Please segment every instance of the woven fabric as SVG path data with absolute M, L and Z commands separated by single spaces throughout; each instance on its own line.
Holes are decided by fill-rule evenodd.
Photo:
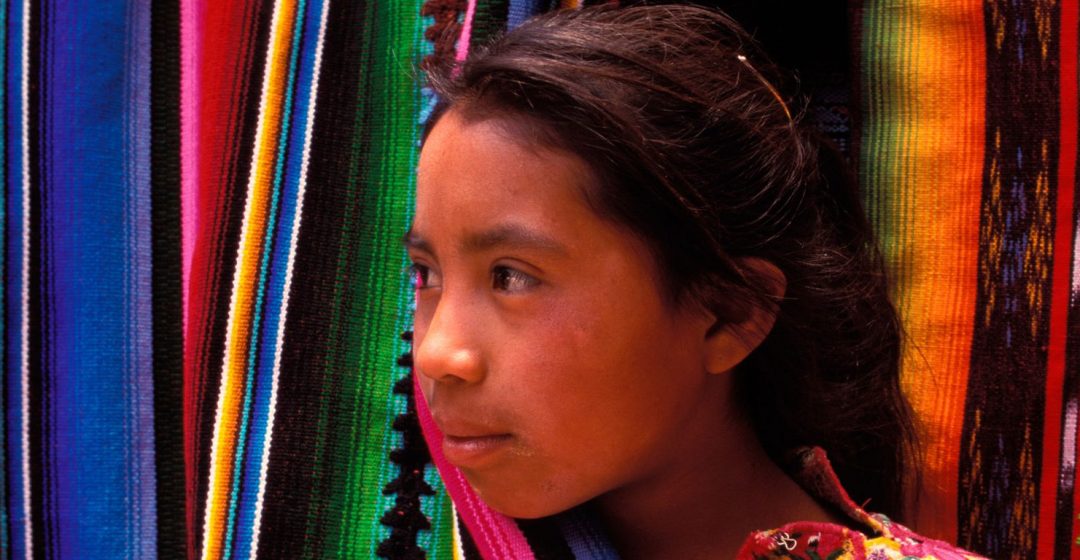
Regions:
M 925 487 L 914 522 L 918 528 L 994 558 L 1077 557 L 1075 476 L 1080 335 L 1080 253 L 1077 249 L 1076 174 L 1077 126 L 1077 5 L 1047 1 L 1020 3 L 989 1 L 981 3 L 907 2 L 898 9 L 894 3 L 864 2 L 861 8 L 863 122 L 860 169 L 869 209 L 895 273 L 897 298 L 908 334 L 904 379 L 923 427 Z
M 284 558 L 375 557 L 377 552 L 396 557 L 418 557 L 421 546 L 435 557 L 447 554 L 449 529 L 445 503 L 412 468 L 426 458 L 392 453 L 403 437 L 393 429 L 395 417 L 405 411 L 406 398 L 391 391 L 395 382 L 409 373 L 397 361 L 409 348 L 399 335 L 409 329 L 409 294 L 401 242 L 411 212 L 413 175 L 425 98 L 411 72 L 426 51 L 420 2 L 252 2 L 208 3 L 197 8 L 203 31 L 192 36 L 202 54 L 195 62 L 198 79 L 181 105 L 199 108 L 191 114 L 199 176 L 184 193 L 198 213 L 184 234 L 192 245 L 185 364 L 185 455 L 188 461 L 189 553 L 208 559 L 265 554 Z M 424 496 L 426 515 L 417 507 Z
M 155 423 L 156 389 L 169 387 L 176 369 L 155 370 L 153 347 L 178 342 L 155 338 L 155 311 L 164 317 L 180 309 L 153 306 L 153 288 L 158 274 L 150 255 L 170 253 L 158 243 L 169 234 L 152 230 L 152 203 L 170 205 L 161 195 L 168 183 L 152 173 L 152 81 L 151 62 L 152 10 L 149 4 L 75 2 L 4 2 L 2 6 L 3 113 L 3 358 L 3 508 L 0 543 L 5 554 L 20 557 L 103 558 L 149 556 L 176 543 L 177 532 L 159 516 L 181 514 L 178 486 L 156 485 L 156 445 L 175 442 L 179 424 Z
M 0 528 L 2 557 L 67 558 L 361 557 L 450 556 L 451 522 L 447 500 L 427 486 L 438 482 L 422 470 L 427 455 L 394 454 L 406 436 L 393 429 L 408 400 L 390 388 L 409 373 L 398 361 L 408 350 L 409 297 L 400 242 L 411 213 L 413 172 L 426 98 L 415 79 L 415 64 L 431 50 L 419 1 L 386 3 L 297 0 L 187 1 L 177 2 L 4 2 L 0 9 L 5 82 L 3 104 L 3 334 L 4 370 Z M 398 510 L 412 515 L 410 524 L 397 521 Z

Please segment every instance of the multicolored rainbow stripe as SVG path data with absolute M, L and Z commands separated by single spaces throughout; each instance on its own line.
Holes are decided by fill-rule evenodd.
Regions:
M 390 387 L 408 372 L 395 363 L 409 348 L 399 335 L 408 329 L 410 296 L 400 244 L 411 210 L 413 174 L 425 98 L 411 72 L 426 49 L 419 1 L 385 4 L 299 0 L 198 6 L 192 12 L 203 28 L 188 38 L 203 55 L 195 61 L 196 84 L 189 90 L 195 136 L 199 180 L 183 193 L 198 210 L 198 222 L 184 234 L 192 247 L 188 304 L 185 411 L 189 534 L 188 553 L 205 559 L 251 557 L 261 550 L 285 557 L 374 557 L 380 543 L 390 538 L 392 528 L 380 521 L 396 500 L 382 491 L 399 472 L 389 453 L 397 445 L 392 424 L 407 404 Z M 433 532 L 425 532 L 427 550 L 449 547 L 445 498 L 431 498 Z
M 1078 6 L 1070 2 L 1042 1 L 1020 3 L 989 0 L 982 2 L 864 2 L 861 7 L 861 91 L 864 102 L 859 164 L 868 207 L 896 276 L 898 300 L 908 333 L 905 383 L 924 425 L 924 486 L 915 523 L 922 529 L 993 557 L 1079 558 L 1075 475 L 1080 364 L 1080 223 L 1076 207 Z

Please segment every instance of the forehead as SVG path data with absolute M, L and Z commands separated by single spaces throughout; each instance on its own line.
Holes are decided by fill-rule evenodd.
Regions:
M 519 138 L 514 131 L 519 128 L 498 118 L 482 119 L 466 119 L 451 109 L 436 124 L 424 144 L 417 170 L 417 204 L 413 230 L 419 233 L 435 228 L 457 231 L 494 223 L 522 223 L 531 227 L 577 227 L 599 219 L 587 205 L 583 194 L 592 177 L 591 170 L 581 158 L 560 150 L 545 148 Z
M 496 171 L 504 174 L 513 164 L 520 171 L 527 167 L 548 167 L 547 172 L 557 167 L 569 171 L 575 185 L 580 188 L 591 185 L 594 173 L 590 166 L 571 151 L 559 147 L 555 134 L 533 117 L 500 111 L 487 111 L 481 107 L 467 106 L 461 109 L 451 108 L 441 116 L 424 141 L 418 166 L 418 173 L 421 180 L 437 164 L 442 164 L 452 158 L 458 166 L 467 166 L 470 160 L 478 160 L 487 163 L 497 160 L 501 165 Z

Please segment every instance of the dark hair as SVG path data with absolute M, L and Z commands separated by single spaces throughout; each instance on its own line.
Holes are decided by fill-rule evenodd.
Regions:
M 655 6 L 558 12 L 535 18 L 472 53 L 461 66 L 428 67 L 429 82 L 442 101 L 431 123 L 451 105 L 468 120 L 504 116 L 530 142 L 575 153 L 590 165 L 597 180 L 585 195 L 599 215 L 623 225 L 648 242 L 660 267 L 662 285 L 673 303 L 702 305 L 722 320 L 740 321 L 751 305 L 777 306 L 777 321 L 763 343 L 735 370 L 737 392 L 766 451 L 780 464 L 788 451 L 806 445 L 823 446 L 853 500 L 895 517 L 904 511 L 905 466 L 915 441 L 910 410 L 899 385 L 900 329 L 879 254 L 844 159 L 801 125 L 775 87 L 777 72 L 751 38 L 723 13 L 689 6 Z M 747 264 L 749 256 L 771 262 L 785 274 L 788 289 L 781 300 L 772 299 L 764 277 Z

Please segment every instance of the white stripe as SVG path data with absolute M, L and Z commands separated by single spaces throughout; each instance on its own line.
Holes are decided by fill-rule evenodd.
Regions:
M 29 560 L 33 558 L 32 520 L 31 509 L 29 419 L 29 297 L 30 222 L 29 119 L 29 64 L 30 0 L 25 0 L 23 5 L 21 66 L 22 76 L 21 106 L 22 164 L 22 240 L 21 303 L 21 404 L 21 438 L 24 515 L 23 535 L 25 540 L 25 557 Z
M 325 32 L 330 1 L 326 0 L 322 7 L 315 56 L 307 115 L 295 214 L 292 227 L 283 293 L 282 306 L 277 327 L 274 360 L 272 371 L 271 394 L 264 446 L 262 452 L 250 555 L 251 560 L 257 559 L 262 512 L 275 415 L 282 349 L 297 242 L 301 225 L 303 204 L 306 188 L 310 156 L 310 149 L 315 112 Z
M 247 238 L 252 235 L 251 216 L 254 199 L 255 182 L 261 138 L 266 127 L 265 114 L 271 79 L 275 38 L 274 33 L 280 29 L 281 7 L 281 0 L 275 0 L 271 23 L 271 34 L 267 46 L 256 133 L 249 176 L 239 247 L 237 253 L 229 307 L 223 364 L 213 434 L 210 465 L 210 472 L 203 530 L 204 540 L 210 533 L 211 504 L 217 483 L 217 469 L 219 450 L 222 444 L 221 426 L 226 389 L 230 380 L 229 369 L 229 356 L 237 342 L 232 334 L 235 330 L 232 325 L 236 319 L 237 291 L 241 273 L 241 265 Z M 205 540 L 201 556 L 203 560 L 211 560 L 207 553 L 209 549 Z M 225 534 L 228 529 L 222 528 L 221 535 Z M 236 453 L 244 451 L 237 448 Z M 226 545 L 222 539 L 221 546 Z
M 1068 474 L 1068 481 L 1070 484 L 1068 490 L 1071 494 L 1072 489 L 1075 484 L 1074 473 L 1076 458 L 1076 436 L 1078 412 L 1078 401 L 1074 398 L 1070 398 L 1066 406 L 1065 420 L 1064 422 L 1062 454 L 1062 474 Z M 1059 482 L 1067 479 L 1065 476 L 1061 476 Z
M 1074 238 L 1074 243 L 1072 256 L 1073 260 L 1071 290 L 1071 303 L 1075 304 L 1080 298 L 1080 214 L 1079 214 L 1075 225 Z

